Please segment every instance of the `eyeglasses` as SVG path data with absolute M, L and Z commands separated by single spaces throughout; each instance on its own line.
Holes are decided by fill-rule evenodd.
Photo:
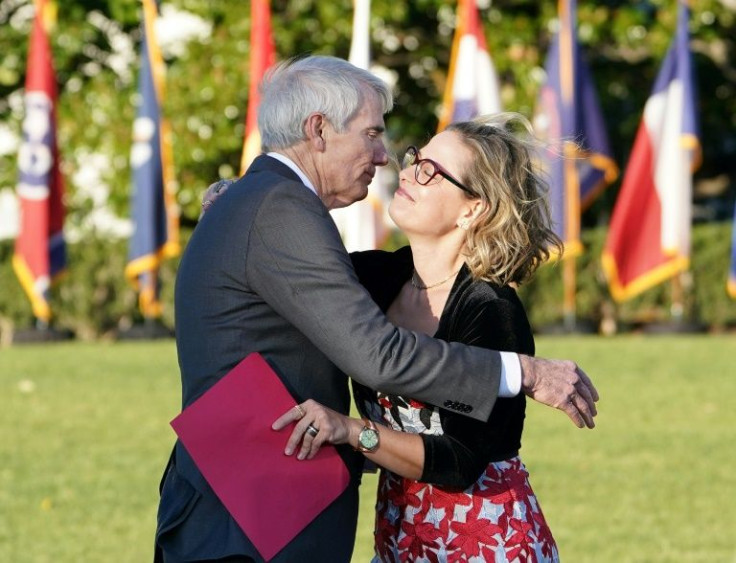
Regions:
M 415 167 L 415 178 L 418 183 L 422 185 L 428 185 L 438 174 L 462 190 L 471 195 L 476 196 L 476 194 L 453 177 L 448 173 L 437 163 L 430 159 L 420 159 L 418 149 L 414 146 L 409 146 L 406 151 L 402 160 L 402 169 L 407 168 L 413 164 Z

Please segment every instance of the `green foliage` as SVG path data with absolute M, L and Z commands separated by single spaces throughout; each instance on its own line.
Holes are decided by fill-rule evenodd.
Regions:
M 601 396 L 596 430 L 577 430 L 561 412 L 529 403 L 521 454 L 564 560 L 583 563 L 729 561 L 733 555 L 732 528 L 736 512 L 730 493 L 733 483 L 732 444 L 736 413 L 730 402 L 736 391 L 736 375 L 733 362 L 733 335 L 700 337 L 537 338 L 538 353 L 547 357 L 574 358 L 593 378 Z M 108 561 L 137 563 L 151 559 L 159 480 L 175 437 L 168 423 L 180 410 L 180 385 L 173 341 L 150 343 L 81 343 L 14 347 L 0 352 L 0 393 L 4 403 L 0 413 L 0 560 L 14 563 Z M 354 562 L 363 563 L 371 559 L 375 477 L 366 475 L 361 492 L 361 511 Z
M 123 276 L 128 250 L 126 242 L 105 240 L 98 237 L 90 237 L 81 243 L 68 245 L 69 268 L 53 287 L 51 301 L 55 326 L 72 330 L 77 337 L 85 340 L 97 338 L 114 337 L 117 332 L 127 330 L 132 324 L 142 321 L 137 303 L 137 294 Z M 34 321 L 30 305 L 12 269 L 10 259 L 13 249 L 7 241 L 0 244 L 0 287 L 4 288 L 0 296 L 0 333 L 5 328 L 25 329 L 31 326 Z M 159 274 L 161 282 L 161 299 L 164 305 L 163 323 L 172 328 L 174 324 L 173 297 L 174 282 L 179 259 L 164 261 Z M 183 244 L 188 240 L 188 232 L 183 232 Z
M 129 218 L 131 129 L 135 113 L 141 9 L 139 0 L 66 0 L 59 2 L 58 23 L 51 36 L 59 89 L 59 139 L 66 182 L 67 230 L 90 247 L 81 251 L 72 246 L 70 277 L 75 289 L 62 285 L 58 320 L 85 335 L 99 335 L 130 323 L 137 315 L 134 296 L 121 280 L 126 243 L 112 241 L 88 221 L 92 211 L 106 208 L 119 218 Z M 250 78 L 249 69 L 250 3 L 219 0 L 174 0 L 161 5 L 193 15 L 212 28 L 206 36 L 190 40 L 181 51 L 166 54 L 168 91 L 163 107 L 172 127 L 179 202 L 184 227 L 189 229 L 196 223 L 202 191 L 217 178 L 238 175 Z M 675 0 L 624 3 L 599 0 L 579 3 L 579 36 L 598 90 L 616 160 L 623 169 L 650 89 L 675 29 Z M 449 0 L 394 1 L 372 0 L 372 54 L 374 62 L 395 74 L 396 107 L 387 120 L 387 140 L 392 150 L 424 141 L 435 131 L 449 63 L 456 3 Z M 720 0 L 692 3 L 691 42 L 701 96 L 699 104 L 704 160 L 696 178 L 716 179 L 721 191 L 699 195 L 720 198 L 723 209 L 731 210 L 736 172 L 736 63 L 733 59 L 736 15 Z M 556 3 L 527 0 L 493 0 L 480 8 L 488 45 L 503 84 L 502 96 L 507 108 L 531 116 L 542 77 L 542 68 L 556 17 Z M 351 33 L 352 1 L 273 0 L 271 4 L 276 47 L 280 58 L 310 52 L 348 57 Z M 22 117 L 21 95 L 25 77 L 31 0 L 0 0 L 0 127 L 19 137 Z M 605 293 L 597 268 L 597 251 L 580 261 L 580 315 L 600 316 Z M 695 289 L 695 310 L 717 325 L 733 318 L 733 309 L 723 304 L 716 272 L 722 271 L 720 263 L 696 278 L 712 276 L 714 282 Z M 11 253 L 0 245 L 0 275 L 4 280 L 0 316 L 22 326 L 30 321 L 7 262 Z M 617 191 L 615 184 L 583 216 L 584 227 L 599 227 L 607 222 Z M 16 152 L 0 152 L 0 189 L 12 189 L 17 181 Z M 661 307 L 662 300 L 648 296 L 620 308 L 624 319 L 649 314 L 634 307 Z M 551 271 L 538 277 L 552 282 L 527 293 L 546 293 L 545 303 L 562 299 L 556 285 L 560 273 Z M 540 323 L 559 318 L 559 306 L 533 304 L 532 315 Z M 694 262 L 718 260 L 712 247 L 695 245 Z M 92 182 L 78 178 L 92 164 L 99 177 Z M 104 191 L 103 195 L 91 193 L 90 183 Z M 167 265 L 164 280 L 173 272 L 174 262 Z M 601 234 L 591 244 L 601 243 Z
M 611 299 L 606 281 L 601 269 L 600 258 L 605 240 L 606 228 L 583 230 L 582 240 L 585 248 L 584 254 L 577 259 L 577 317 L 582 320 L 592 320 L 597 327 L 604 317 L 616 320 L 621 331 L 639 328 L 642 323 L 671 321 L 670 307 L 672 302 L 671 284 L 665 283 L 655 287 L 627 302 L 616 304 Z M 730 251 L 730 225 L 725 223 L 696 225 L 693 231 L 691 274 L 685 276 L 683 286 L 684 320 L 704 323 L 713 329 L 719 330 L 736 323 L 736 303 L 726 293 Z M 539 329 L 546 325 L 560 322 L 563 310 L 562 264 L 550 263 L 541 267 L 531 282 L 521 288 L 520 293 L 533 325 Z
M 90 236 L 81 243 L 69 245 L 69 270 L 53 289 L 52 305 L 56 325 L 73 330 L 82 339 L 109 337 L 141 320 L 134 290 L 124 279 L 122 274 L 127 260 L 127 244 L 123 241 L 112 241 Z M 644 323 L 670 320 L 671 286 L 665 283 L 626 303 L 614 305 L 600 267 L 600 257 L 605 238 L 605 228 L 584 230 L 583 241 L 586 251 L 577 261 L 577 313 L 580 320 L 591 320 L 597 325 L 607 316 L 617 321 L 620 332 L 636 329 Z M 705 324 L 713 330 L 722 330 L 736 324 L 736 301 L 729 298 L 725 290 L 730 248 L 730 225 L 714 223 L 696 226 L 693 233 L 693 258 L 691 279 L 684 287 L 685 318 Z M 539 329 L 562 320 L 562 269 L 560 264 L 552 263 L 541 267 L 531 282 L 521 287 L 520 293 L 534 327 Z M 33 321 L 30 306 L 11 267 L 12 245 L 6 241 L 0 245 L 0 327 L 27 328 Z M 165 324 L 173 328 L 173 291 L 178 259 L 165 261 L 160 272 Z M 406 238 L 395 231 L 386 245 L 386 249 L 395 249 L 406 244 Z M 187 229 L 182 234 L 182 244 L 186 244 L 191 232 Z

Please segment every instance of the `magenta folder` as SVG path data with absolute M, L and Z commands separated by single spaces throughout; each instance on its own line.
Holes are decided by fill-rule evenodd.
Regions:
M 296 403 L 272 369 L 260 354 L 254 353 L 248 356 L 171 422 L 172 426 L 199 469 L 218 497 L 263 557 L 268 561 L 345 490 L 350 479 L 347 469 L 334 447 L 325 445 L 314 459 L 298 461 L 295 455 L 285 456 L 284 449 L 293 425 L 277 433 L 270 425 Z

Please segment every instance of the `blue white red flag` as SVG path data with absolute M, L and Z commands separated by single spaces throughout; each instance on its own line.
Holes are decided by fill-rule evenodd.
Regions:
M 545 65 L 547 79 L 540 92 L 534 121 L 536 134 L 546 142 L 546 148 L 542 153 L 542 163 L 546 171 L 550 185 L 549 200 L 556 233 L 565 243 L 565 255 L 572 256 L 580 254 L 580 214 L 595 198 L 606 185 L 614 181 L 618 175 L 618 169 L 612 158 L 605 126 L 594 84 L 576 37 L 576 0 L 560 0 L 559 5 L 559 29 L 550 46 Z
M 261 137 L 258 129 L 257 118 L 260 96 L 259 86 L 266 72 L 276 61 L 276 55 L 272 32 L 269 0 L 252 0 L 251 5 L 250 68 L 250 80 L 244 144 L 241 159 L 241 175 L 245 173 L 248 167 L 261 152 Z
M 66 248 L 63 233 L 65 211 L 62 199 L 64 187 L 59 165 L 59 157 L 56 136 L 57 121 L 56 116 L 57 89 L 46 25 L 53 5 L 45 0 L 36 0 L 35 5 L 36 11 L 31 34 L 25 88 L 25 116 L 22 127 L 23 139 L 18 155 L 19 179 L 17 190 L 20 206 L 20 230 L 16 240 L 13 261 L 14 270 L 31 302 L 34 316 L 41 322 L 48 323 L 52 315 L 49 303 L 49 291 L 52 281 L 60 275 L 66 267 Z
M 611 294 L 618 301 L 627 300 L 689 268 L 692 207 L 692 174 L 700 162 L 700 145 L 698 137 L 694 82 L 688 31 L 689 8 L 682 1 L 679 5 L 677 33 L 663 63 L 644 111 L 614 210 L 603 254 L 603 266 L 608 278 Z
M 125 270 L 126 278 L 138 289 L 140 309 L 145 318 L 158 318 L 161 314 L 158 273 L 163 258 L 177 255 L 179 251 L 178 232 L 178 210 L 175 202 L 173 164 L 169 128 L 161 113 L 161 107 L 164 97 L 164 64 L 156 41 L 154 23 L 159 15 L 155 0 L 143 0 L 144 26 L 139 84 L 140 103 L 133 129 L 133 145 L 131 153 L 132 176 L 133 180 L 132 215 L 134 230 L 130 243 L 128 263 Z
M 449 71 L 439 123 L 438 131 L 443 130 L 449 123 L 470 120 L 477 116 L 500 112 L 501 106 L 499 80 L 488 49 L 475 0 L 458 0 L 457 25 L 453 41 Z

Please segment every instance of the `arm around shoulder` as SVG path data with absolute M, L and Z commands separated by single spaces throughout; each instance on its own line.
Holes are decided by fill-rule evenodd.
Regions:
M 444 342 L 392 326 L 358 281 L 335 226 L 321 202 L 312 193 L 294 194 L 286 190 L 277 190 L 261 204 L 250 240 L 246 279 L 258 294 L 305 335 L 343 371 L 371 388 L 414 397 L 435 404 L 446 405 L 472 417 L 487 421 L 498 392 L 501 368 L 500 356 L 497 352 Z

